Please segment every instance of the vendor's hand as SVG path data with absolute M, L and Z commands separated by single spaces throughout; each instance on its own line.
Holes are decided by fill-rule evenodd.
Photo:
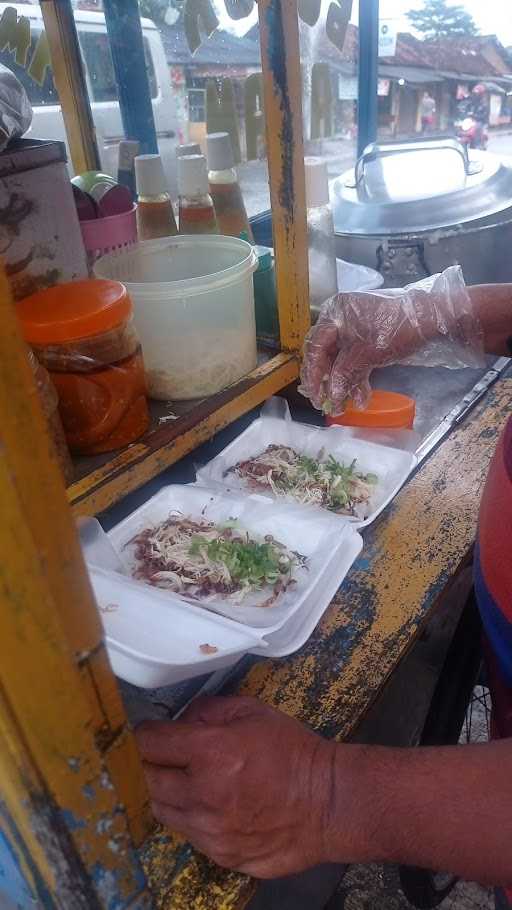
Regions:
M 261 878 L 271 878 L 304 869 L 326 859 L 327 817 L 330 811 L 334 745 L 311 732 L 298 722 L 252 698 L 218 698 L 197 699 L 178 722 L 145 722 L 135 732 L 142 755 L 154 814 L 166 826 L 185 835 L 193 845 L 220 865 Z
M 339 294 L 323 304 L 317 323 L 311 330 L 305 341 L 300 390 L 318 408 L 334 415 L 342 414 L 347 399 L 352 399 L 359 408 L 365 405 L 370 392 L 369 378 L 371 370 L 413 357 L 422 350 L 419 361 L 422 365 L 442 365 L 455 368 L 481 365 L 482 361 L 482 335 L 480 323 L 464 283 L 460 267 L 450 267 L 441 274 L 421 281 L 402 289 L 389 289 L 372 292 Z M 429 342 L 433 342 L 427 353 L 423 350 Z
M 318 320 L 306 338 L 301 375 L 301 391 L 316 408 L 334 414 L 342 414 L 346 399 L 351 398 L 362 408 L 370 392 L 369 377 L 372 370 L 400 357 L 401 353 L 396 342 L 391 346 L 394 336 L 378 334 L 378 322 L 375 318 L 379 305 L 379 299 L 371 294 L 339 294 L 324 305 Z M 385 300 L 386 309 L 391 303 L 393 310 L 385 321 L 388 326 L 400 319 L 399 306 L 393 301 Z
M 363 407 L 370 393 L 369 378 L 371 371 L 376 367 L 388 364 L 407 356 L 410 351 L 410 333 L 402 331 L 407 328 L 400 301 L 376 296 L 369 293 L 355 294 L 339 294 L 323 306 L 319 319 L 309 333 L 305 342 L 300 391 L 309 398 L 315 407 L 336 415 L 342 413 L 347 399 L 353 399 L 357 406 Z

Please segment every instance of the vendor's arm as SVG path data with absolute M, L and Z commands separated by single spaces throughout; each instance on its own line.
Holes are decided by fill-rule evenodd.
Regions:
M 183 723 L 146 723 L 137 730 L 155 815 L 169 828 L 182 832 L 196 847 L 220 864 L 264 879 L 285 875 L 322 862 L 395 862 L 454 872 L 474 880 L 504 885 L 512 883 L 512 741 L 483 745 L 406 750 L 335 744 L 319 737 L 295 721 L 254 700 L 216 698 L 196 702 Z
M 476 312 L 480 320 L 484 334 L 484 345 L 486 353 L 507 356 L 512 356 L 512 284 L 471 286 L 468 290 Z
M 402 290 L 357 294 L 341 294 L 324 304 L 318 321 L 306 338 L 301 376 L 301 391 L 318 408 L 341 414 L 346 398 L 352 398 L 362 406 L 369 393 L 369 375 L 374 368 L 398 362 L 418 354 L 432 341 L 439 341 L 448 366 L 476 366 L 482 346 L 488 354 L 512 355 L 512 285 L 487 285 L 465 288 L 460 270 L 452 268 L 434 279 L 428 291 L 421 284 Z M 425 363 L 433 362 L 427 356 Z

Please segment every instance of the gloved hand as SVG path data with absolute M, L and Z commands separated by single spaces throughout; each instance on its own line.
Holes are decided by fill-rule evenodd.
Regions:
M 312 402 L 315 407 L 333 415 L 343 414 L 346 401 L 351 398 L 357 407 L 364 407 L 370 394 L 369 376 L 373 369 L 401 361 L 416 365 L 454 368 L 483 366 L 483 336 L 481 326 L 466 288 L 460 267 L 454 265 L 442 273 L 400 289 L 379 290 L 374 292 L 339 294 L 324 303 L 317 322 L 306 338 L 299 391 Z

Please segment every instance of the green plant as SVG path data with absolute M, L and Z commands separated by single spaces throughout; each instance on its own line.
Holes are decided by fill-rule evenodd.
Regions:
M 478 34 L 478 29 L 473 18 L 460 4 L 452 5 L 445 0 L 424 0 L 423 8 L 418 10 L 412 10 L 406 15 L 414 29 L 421 33 L 427 39 L 474 36 Z

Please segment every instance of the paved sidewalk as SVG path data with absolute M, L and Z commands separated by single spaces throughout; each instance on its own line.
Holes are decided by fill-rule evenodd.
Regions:
M 345 878 L 339 896 L 339 905 L 333 902 L 331 910 L 411 910 L 411 905 L 400 891 L 395 870 L 390 870 L 380 866 L 355 866 L 350 869 Z M 440 910 L 494 910 L 494 902 L 491 890 L 472 883 L 460 883 L 440 906 Z

